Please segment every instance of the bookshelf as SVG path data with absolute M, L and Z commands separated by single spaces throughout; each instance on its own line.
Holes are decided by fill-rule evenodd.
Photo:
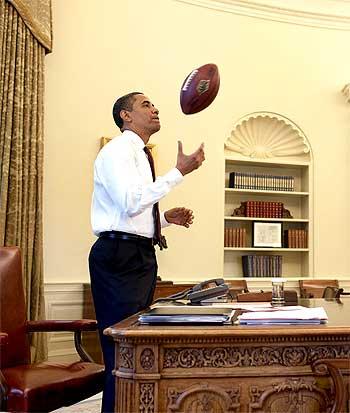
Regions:
M 282 115 L 270 112 L 255 112 L 244 117 L 235 124 L 229 137 L 225 143 L 224 223 L 223 246 L 224 254 L 223 272 L 224 278 L 243 278 L 242 255 L 278 255 L 282 256 L 282 264 L 281 275 L 288 279 L 299 279 L 313 276 L 313 162 L 311 148 L 306 137 L 300 128 L 290 120 Z M 253 247 L 253 221 L 266 222 L 282 222 L 282 248 L 260 248 Z M 233 216 L 234 211 L 249 201 L 254 204 L 283 203 L 284 208 L 288 210 L 292 216 L 275 218 L 251 216 Z M 289 177 L 293 182 L 293 190 L 281 190 L 279 185 L 275 189 L 269 189 L 275 185 L 260 185 L 261 181 L 256 180 L 256 176 L 264 178 L 271 177 Z M 244 232 L 244 238 L 240 238 L 238 244 L 228 246 L 228 231 L 236 233 Z M 230 176 L 233 172 L 240 177 L 244 176 L 247 181 L 235 181 L 238 186 L 245 186 L 245 188 L 229 187 L 230 181 Z M 297 237 L 304 236 L 303 240 L 294 240 L 290 234 Z M 290 239 L 286 233 L 286 241 L 283 234 L 289 230 Z

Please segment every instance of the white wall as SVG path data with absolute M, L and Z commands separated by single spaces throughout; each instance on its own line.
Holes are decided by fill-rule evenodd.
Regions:
M 90 207 L 93 161 L 99 149 L 99 137 L 119 134 L 111 115 L 111 109 L 116 97 L 133 90 L 144 91 L 160 110 L 162 130 L 151 138 L 157 146 L 158 173 L 164 173 L 175 164 L 177 139 L 183 139 L 185 151 L 191 152 L 204 140 L 206 147 L 206 161 L 201 169 L 186 177 L 184 183 L 171 192 L 161 203 L 161 207 L 186 206 L 194 210 L 195 222 L 191 229 L 171 228 L 166 230 L 169 249 L 158 253 L 159 272 L 163 279 L 194 281 L 222 274 L 223 254 L 224 165 L 223 144 L 237 119 L 249 113 L 262 110 L 280 113 L 295 122 L 305 132 L 313 149 L 315 181 L 315 272 L 319 277 L 333 275 L 346 278 L 350 275 L 349 242 L 350 216 L 349 163 L 350 107 L 339 91 L 349 80 L 350 55 L 347 50 L 350 43 L 350 31 L 323 29 L 257 19 L 195 6 L 171 0 L 53 0 L 54 38 L 54 52 L 46 57 L 46 101 L 44 213 L 45 283 L 88 281 L 87 255 L 94 239 L 90 229 Z M 208 62 L 216 63 L 220 69 L 221 85 L 217 98 L 209 108 L 199 114 L 184 116 L 179 108 L 179 90 L 183 80 L 192 69 Z

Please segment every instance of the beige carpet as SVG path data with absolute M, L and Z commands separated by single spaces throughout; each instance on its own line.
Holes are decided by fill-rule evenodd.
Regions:
M 97 399 L 95 398 L 91 398 L 71 406 L 67 407 L 65 407 L 55 410 L 54 413 L 100 413 L 101 409 L 101 398 Z

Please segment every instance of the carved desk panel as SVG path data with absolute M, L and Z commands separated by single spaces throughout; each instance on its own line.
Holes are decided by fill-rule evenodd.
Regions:
M 303 413 L 330 412 L 334 401 L 333 383 L 327 378 L 314 376 L 310 366 L 315 360 L 327 358 L 350 358 L 350 298 L 341 303 L 316 300 L 302 300 L 301 305 L 324 306 L 329 317 L 328 325 L 312 326 L 216 326 L 139 326 L 135 315 L 105 331 L 114 338 L 116 345 L 116 412 L 123 413 L 212 413 L 240 412 L 259 413 L 265 412 L 274 413 Z

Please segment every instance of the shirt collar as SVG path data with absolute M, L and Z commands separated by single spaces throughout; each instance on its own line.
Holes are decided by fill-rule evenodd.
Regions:
M 126 130 L 123 132 L 123 136 L 127 137 L 135 146 L 141 150 L 145 147 L 145 144 L 143 140 L 134 132 L 130 130 Z

